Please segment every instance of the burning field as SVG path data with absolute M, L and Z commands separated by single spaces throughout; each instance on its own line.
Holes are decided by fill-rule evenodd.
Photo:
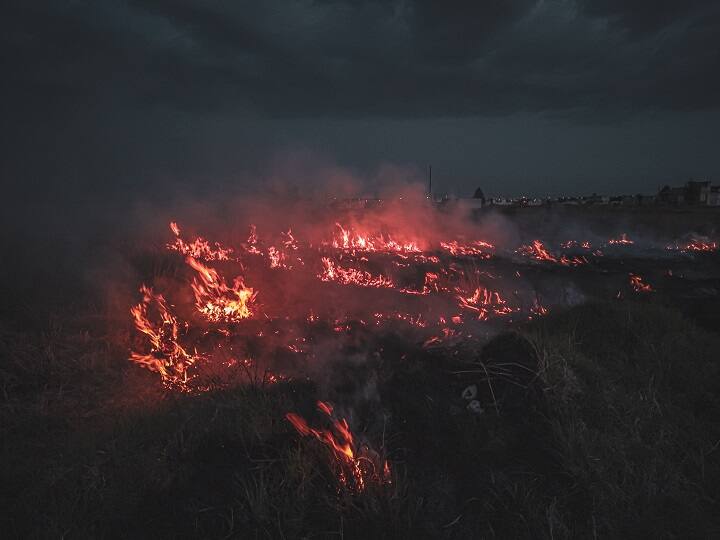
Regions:
M 616 536 L 717 531 L 717 456 L 720 369 L 713 357 L 720 343 L 716 306 L 720 291 L 720 255 L 715 235 L 683 232 L 672 235 L 572 227 L 563 235 L 520 225 L 513 216 L 485 214 L 472 219 L 420 202 L 385 201 L 363 210 L 331 207 L 269 215 L 263 211 L 229 220 L 227 226 L 174 216 L 123 255 L 133 277 L 110 287 L 114 297 L 92 328 L 86 315 L 61 322 L 27 345 L 21 332 L 6 327 L 3 346 L 12 359 L 3 373 L 7 432 L 5 457 L 13 466 L 5 481 L 23 494 L 12 499 L 17 516 L 4 519 L 22 537 L 40 520 L 45 531 L 83 535 L 242 537 L 534 537 Z M 37 471 L 22 464 L 21 449 L 39 447 Z M 21 435 L 30 417 L 46 431 Z M 38 488 L 21 489 L 29 473 Z M 38 496 L 46 510 L 36 510 L 30 501 Z
M 515 245 L 499 245 L 486 238 L 458 234 L 438 239 L 437 231 L 372 229 L 373 215 L 363 215 L 361 223 L 353 223 L 353 216 L 327 225 L 323 235 L 316 228 L 310 237 L 287 230 L 261 231 L 251 223 L 246 238 L 227 244 L 195 235 L 187 236 L 177 221 L 170 222 L 162 254 L 173 268 L 173 276 L 162 275 L 140 286 L 139 302 L 129 310 L 138 336 L 130 360 L 156 373 L 169 390 L 193 393 L 259 378 L 263 385 L 311 375 L 314 363 L 321 363 L 329 345 L 339 350 L 358 340 L 396 331 L 425 348 L 445 347 L 471 338 L 486 337 L 504 327 L 547 315 L 552 310 L 576 305 L 588 298 L 618 298 L 642 296 L 663 289 L 683 288 L 691 295 L 693 284 L 683 276 L 717 260 L 717 242 L 692 236 L 672 243 L 637 243 L 625 233 L 603 240 L 566 240 L 552 244 L 539 238 Z

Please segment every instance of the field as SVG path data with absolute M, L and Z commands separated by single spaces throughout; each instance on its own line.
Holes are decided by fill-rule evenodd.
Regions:
M 327 228 L 326 246 L 310 227 L 263 242 L 263 226 L 257 225 L 259 239 L 230 242 L 243 260 L 218 259 L 219 243 L 200 253 L 183 223 L 147 242 L 121 242 L 111 236 L 92 248 L 18 237 L 5 243 L 16 264 L 3 269 L 6 302 L 0 311 L 0 436 L 2 529 L 6 538 L 706 538 L 720 535 L 720 309 L 720 254 L 716 246 L 720 212 L 599 209 L 529 209 L 477 217 L 483 240 L 440 244 L 425 234 L 429 247 L 368 232 L 366 218 Z M 387 211 L 369 221 L 397 225 L 397 214 Z M 468 232 L 468 224 L 451 223 L 442 233 Z M 422 222 L 399 232 L 442 229 Z M 159 291 L 170 299 L 164 316 Z M 160 335 L 159 347 L 145 338 Z M 138 293 L 141 283 L 154 293 Z

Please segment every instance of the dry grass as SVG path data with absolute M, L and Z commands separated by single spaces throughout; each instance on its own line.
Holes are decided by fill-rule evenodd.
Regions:
M 397 340 L 387 344 L 389 357 L 366 367 L 376 371 L 379 401 L 360 405 L 355 420 L 357 430 L 376 442 L 384 436 L 394 470 L 393 484 L 358 495 L 339 491 L 324 448 L 311 439 L 300 439 L 283 418 L 288 410 L 307 410 L 318 396 L 313 382 L 298 382 L 267 387 L 242 387 L 196 396 L 166 394 L 152 375 L 128 364 L 121 330 L 110 328 L 91 310 L 82 316 L 56 318 L 37 331 L 0 330 L 0 437 L 2 529 L 4 537 L 175 538 L 586 538 L 601 537 L 706 538 L 720 534 L 718 442 L 720 438 L 720 371 L 716 359 L 720 337 L 698 329 L 674 311 L 650 305 L 586 305 L 521 327 L 537 358 L 537 373 L 526 379 L 513 370 L 515 345 L 492 345 L 479 352 L 465 346 L 456 357 L 448 351 L 427 351 Z M 471 382 L 479 385 L 485 414 L 468 413 L 459 392 Z

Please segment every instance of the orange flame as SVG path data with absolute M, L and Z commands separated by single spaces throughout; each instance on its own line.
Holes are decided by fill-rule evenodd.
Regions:
M 614 238 L 609 240 L 607 244 L 616 245 L 629 245 L 634 244 L 633 240 L 629 239 L 625 233 L 622 233 L 619 238 Z
M 366 447 L 357 448 L 353 435 L 346 420 L 342 418 L 338 419 L 334 417 L 332 405 L 322 401 L 317 401 L 317 407 L 320 412 L 327 416 L 333 428 L 328 430 L 311 428 L 305 419 L 294 413 L 290 412 L 286 414 L 286 418 L 302 436 L 312 436 L 330 449 L 337 472 L 340 485 L 352 491 L 362 492 L 371 483 L 379 485 L 386 484 L 391 482 L 390 468 L 387 460 L 380 460 L 379 456 Z
M 678 250 L 682 252 L 710 252 L 719 250 L 717 242 L 697 239 L 693 239 L 683 244 L 677 244 L 677 243 L 666 246 L 666 250 Z
M 344 268 L 336 264 L 328 256 L 321 259 L 323 266 L 323 270 L 317 277 L 323 281 L 335 281 L 345 285 L 355 285 L 363 287 L 388 288 L 393 288 L 395 285 L 391 279 L 385 276 L 374 276 L 369 272 L 354 268 Z
M 224 247 L 220 243 L 216 242 L 212 245 L 206 240 L 201 237 L 197 237 L 194 241 L 187 243 L 180 236 L 181 232 L 177 222 L 170 222 L 170 229 L 176 237 L 174 243 L 167 243 L 167 248 L 178 252 L 183 255 L 190 256 L 194 258 L 209 261 L 215 260 L 220 261 L 228 261 L 233 259 L 233 249 Z
M 491 258 L 491 254 L 487 251 L 495 249 L 492 244 L 482 241 L 476 241 L 469 244 L 463 244 L 455 240 L 447 242 L 440 242 L 440 247 L 455 256 L 472 256 L 484 258 Z
M 630 279 L 630 283 L 633 288 L 636 292 L 642 292 L 644 293 L 651 292 L 654 290 L 651 285 L 644 282 L 642 278 L 638 275 L 630 273 L 629 275 Z
M 558 258 L 558 257 L 550 253 L 540 240 L 534 240 L 531 245 L 525 245 L 520 247 L 517 251 L 522 254 L 539 260 L 551 262 L 567 266 L 575 266 L 588 263 L 584 257 L 568 257 L 564 255 Z
M 479 320 L 487 320 L 491 314 L 502 316 L 510 314 L 514 311 L 508 304 L 506 300 L 502 298 L 498 292 L 491 291 L 483 286 L 478 286 L 470 297 L 466 297 L 460 294 L 458 297 L 460 307 L 477 312 Z
M 188 369 L 198 360 L 199 356 L 188 353 L 179 341 L 179 326 L 177 318 L 171 313 L 163 295 L 154 293 L 151 288 L 143 285 L 140 290 L 143 295 L 142 302 L 132 307 L 130 311 L 137 329 L 149 339 L 149 353 L 144 354 L 132 351 L 130 360 L 152 371 L 158 372 L 166 384 L 175 384 L 182 386 L 188 382 Z M 148 307 L 154 304 L 161 320 L 156 324 L 150 320 L 148 313 Z
M 381 234 L 365 234 L 356 232 L 350 229 L 346 229 L 336 222 L 336 230 L 333 236 L 332 245 L 334 248 L 351 251 L 377 252 L 418 253 L 422 251 L 417 243 L 413 241 L 399 242 L 388 235 L 387 237 Z
M 252 288 L 245 287 L 243 280 L 239 276 L 235 278 L 232 287 L 228 286 L 225 281 L 216 270 L 206 266 L 188 255 L 186 260 L 189 265 L 198 272 L 198 277 L 193 279 L 192 286 L 196 301 L 197 310 L 209 320 L 215 322 L 237 322 L 243 319 L 249 318 L 252 314 L 250 307 L 256 295 Z

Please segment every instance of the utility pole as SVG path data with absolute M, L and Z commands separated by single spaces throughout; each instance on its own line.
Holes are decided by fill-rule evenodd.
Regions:
M 428 198 L 432 200 L 432 166 L 428 164 Z

